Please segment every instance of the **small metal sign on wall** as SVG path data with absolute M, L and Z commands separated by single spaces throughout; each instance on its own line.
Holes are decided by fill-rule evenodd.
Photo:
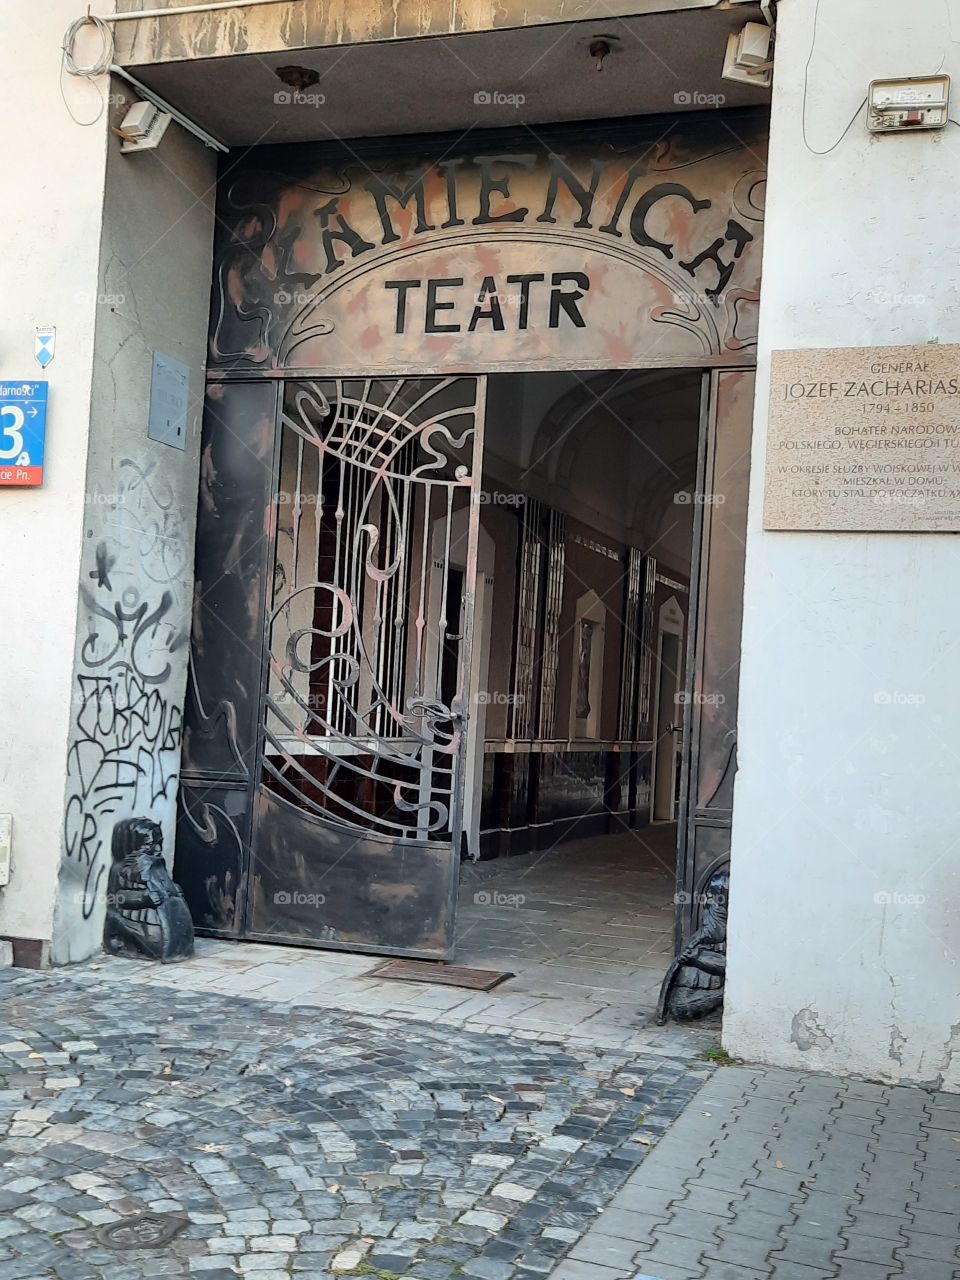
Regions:
M 186 445 L 187 415 L 189 396 L 189 367 L 173 357 L 154 352 L 153 359 L 148 426 L 148 438 L 184 450 Z
M 43 482 L 43 473 L 48 382 L 44 381 L 0 382 L 0 487 L 39 487 Z

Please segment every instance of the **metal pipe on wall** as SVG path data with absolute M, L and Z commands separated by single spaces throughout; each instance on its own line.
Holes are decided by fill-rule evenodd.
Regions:
M 209 12 L 239 8 L 256 8 L 267 4 L 282 3 L 300 3 L 302 0 L 212 0 L 212 2 L 182 6 L 157 8 L 146 10 L 121 12 L 110 15 L 97 15 L 105 22 L 116 22 L 193 14 L 201 14 Z

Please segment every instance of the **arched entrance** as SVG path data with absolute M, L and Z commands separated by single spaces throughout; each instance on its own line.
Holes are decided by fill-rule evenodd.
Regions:
M 452 955 L 460 855 L 484 853 L 484 816 L 468 798 L 500 769 L 500 796 L 540 821 L 530 796 L 575 757 L 598 778 L 605 812 L 634 824 L 649 818 L 653 723 L 651 628 L 661 593 L 677 589 L 654 552 L 665 507 L 686 492 L 690 543 L 688 681 L 680 805 L 678 885 L 694 885 L 724 851 L 729 825 L 740 592 L 740 553 L 761 216 L 756 152 L 703 122 L 657 143 L 646 122 L 617 136 L 589 130 L 557 138 L 557 149 L 504 144 L 465 153 L 426 141 L 411 153 L 334 157 L 313 147 L 253 154 L 223 188 L 198 540 L 198 592 L 176 868 L 200 928 L 214 934 L 428 957 Z M 486 516 L 498 514 L 482 447 L 485 415 L 504 441 L 515 428 L 530 489 L 512 512 L 517 559 L 482 574 L 490 671 L 507 656 L 507 687 L 482 689 L 475 662 L 478 553 Z M 598 390 L 608 417 L 640 412 L 646 448 L 684 461 L 671 477 L 636 465 L 632 489 L 613 436 L 599 448 L 596 493 L 563 502 L 590 470 L 564 440 L 591 447 L 576 425 Z M 596 588 L 573 592 L 564 575 L 579 555 L 604 557 L 621 590 L 616 627 L 594 600 L 575 618 L 579 673 L 567 666 L 567 612 Z M 677 454 L 653 406 L 679 382 L 687 386 L 689 433 Z M 604 502 L 618 486 L 618 537 L 605 544 L 584 510 Z M 513 418 L 501 392 L 509 378 L 525 378 L 529 412 Z M 697 909 L 680 905 L 677 930 L 688 932 Z M 511 577 L 509 624 L 496 602 Z M 706 681 L 723 687 L 722 701 L 707 698 Z

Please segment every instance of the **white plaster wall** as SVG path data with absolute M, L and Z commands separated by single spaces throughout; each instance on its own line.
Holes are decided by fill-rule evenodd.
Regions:
M 0 311 L 0 378 L 46 378 L 50 383 L 45 483 L 33 490 L 0 489 L 0 542 L 4 572 L 0 659 L 0 811 L 14 815 L 11 883 L 0 891 L 0 936 L 49 940 L 59 855 L 85 475 L 107 126 L 105 118 L 87 128 L 72 121 L 59 92 L 59 50 L 67 24 L 81 11 L 75 0 L 9 0 L 0 7 L 0 46 L 7 52 L 0 84 L 4 195 L 0 205 L 0 242 L 3 246 L 4 304 Z M 33 360 L 34 328 L 45 323 L 57 326 L 57 355 L 45 373 Z M 92 120 L 97 110 L 84 84 L 66 84 L 63 91 L 79 119 Z
M 723 1041 L 730 1052 L 762 1061 L 960 1087 L 960 542 L 952 535 L 767 533 L 760 528 L 770 349 L 960 342 L 960 127 L 912 136 L 870 137 L 860 115 L 832 151 L 842 133 L 873 78 L 949 71 L 960 86 L 960 6 L 953 0 L 822 0 L 814 46 L 815 0 L 788 0 L 779 11 L 745 596 L 739 747 L 733 834 L 729 966 Z M 804 72 L 809 57 L 809 86 L 804 102 Z
M 63 812 L 64 848 L 51 954 L 55 964 L 84 959 L 101 947 L 112 830 L 120 819 L 146 816 L 162 824 L 167 861 L 172 864 L 193 587 L 194 549 L 217 156 L 174 122 L 156 151 L 123 156 L 114 137 L 109 144 L 97 306 L 91 422 L 78 608 L 74 620 L 76 643 Z M 185 450 L 147 438 L 153 352 L 178 359 L 190 369 Z M 133 99 L 129 87 L 117 79 L 111 83 L 111 115 L 116 123 Z

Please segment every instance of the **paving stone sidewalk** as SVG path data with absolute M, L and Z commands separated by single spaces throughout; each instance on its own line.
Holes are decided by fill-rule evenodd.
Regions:
M 214 1280 L 362 1276 L 419 1280 L 542 1280 L 574 1246 L 715 1069 L 706 1061 L 549 1043 L 341 1011 L 136 985 L 111 966 L 103 971 L 5 972 L 0 979 L 0 1280 L 138 1280 L 142 1277 L 196 1274 Z M 171 1214 L 179 1234 L 161 1247 L 119 1249 L 136 1237 L 132 1224 L 110 1245 L 97 1235 L 141 1213 Z
M 960 1275 L 960 1096 L 775 1070 L 726 1067 L 713 1076 L 644 1163 L 630 1177 L 593 1226 L 551 1274 L 551 1280 L 885 1280 L 953 1280 Z

